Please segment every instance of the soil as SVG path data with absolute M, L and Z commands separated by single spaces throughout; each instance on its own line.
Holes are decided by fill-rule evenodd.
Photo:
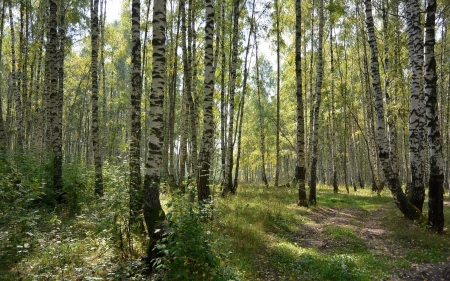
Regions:
M 354 228 L 356 234 L 367 241 L 369 250 L 375 255 L 384 256 L 390 256 L 394 258 L 402 257 L 406 254 L 407 250 L 406 246 L 397 243 L 383 224 L 383 217 L 388 215 L 386 210 L 366 211 L 352 208 L 344 209 L 318 207 L 309 215 L 310 221 L 302 225 L 298 233 L 294 234 L 300 247 L 314 247 L 326 251 L 335 247 L 339 247 L 346 246 L 337 244 L 342 242 L 332 240 L 324 232 L 324 226 L 338 226 L 343 225 Z M 391 276 L 387 281 L 398 281 L 402 280 L 415 281 L 435 281 L 450 280 L 450 259 L 447 263 L 436 263 L 414 264 L 408 269 L 393 272 Z

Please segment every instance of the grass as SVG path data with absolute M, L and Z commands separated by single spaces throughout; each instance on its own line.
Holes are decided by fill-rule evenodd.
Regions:
M 296 189 L 265 189 L 257 184 L 240 187 L 237 195 L 221 200 L 216 223 L 217 233 L 225 237 L 225 242 L 220 251 L 231 251 L 230 260 L 239 272 L 244 274 L 243 280 L 386 280 L 395 270 L 408 267 L 412 264 L 420 262 L 446 262 L 450 252 L 450 238 L 448 234 L 436 234 L 403 218 L 395 206 L 389 192 L 385 191 L 379 196 L 369 190 L 360 190 L 356 192 L 334 194 L 331 187 L 319 186 L 317 200 L 319 205 L 309 208 L 296 207 Z M 361 235 L 365 223 L 378 213 L 379 217 L 375 218 L 385 235 L 374 238 L 384 240 L 372 246 L 371 238 Z M 309 231 L 311 225 L 321 232 Z M 446 217 L 450 217 L 450 211 L 445 207 Z M 318 240 L 308 245 L 307 240 Z M 334 217 L 334 221 L 330 224 L 329 217 Z
M 213 219 L 204 225 L 216 237 L 220 238 L 214 249 L 221 253 L 225 264 L 243 280 L 386 280 L 397 270 L 408 268 L 414 264 L 432 262 L 447 262 L 450 255 L 450 234 L 435 234 L 424 227 L 410 222 L 401 215 L 387 190 L 378 195 L 366 189 L 348 194 L 342 189 L 339 194 L 333 194 L 332 187 L 319 185 L 317 192 L 317 206 L 306 208 L 296 206 L 297 191 L 293 188 L 266 189 L 261 185 L 241 185 L 237 195 L 220 198 L 215 202 Z M 51 209 L 34 203 L 32 196 L 41 194 L 41 184 L 29 184 L 18 187 L 11 184 L 15 179 L 0 181 L 0 193 L 8 195 L 8 204 L 0 207 L 0 280 L 146 280 L 136 272 L 137 261 L 145 248 L 146 238 L 127 228 L 127 187 L 125 171 L 111 165 L 106 167 L 105 178 L 106 194 L 102 201 L 82 194 L 93 194 L 87 182 L 75 193 L 77 200 L 70 209 Z M 75 170 L 67 181 L 76 191 L 84 180 L 73 176 L 79 173 Z M 445 217 L 450 218 L 450 209 L 445 207 Z M 19 190 L 21 194 L 11 195 L 11 190 Z M 164 202 L 169 201 L 170 197 L 164 194 Z

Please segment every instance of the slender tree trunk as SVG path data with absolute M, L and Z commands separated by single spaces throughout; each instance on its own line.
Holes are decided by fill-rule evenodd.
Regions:
M 131 57 L 131 123 L 130 146 L 130 221 L 136 222 L 142 205 L 140 198 L 141 184 L 140 157 L 141 129 L 141 108 L 142 86 L 141 55 L 140 24 L 140 9 L 141 5 L 140 0 L 133 0 L 131 10 L 131 34 L 132 38 Z
M 238 41 L 239 35 L 238 31 L 239 15 L 240 0 L 235 0 L 234 5 L 233 30 L 232 53 L 230 75 L 230 79 L 229 88 L 230 92 L 229 99 L 229 119 L 228 130 L 227 143 L 225 175 L 225 185 L 223 189 L 223 195 L 230 193 L 235 194 L 236 190 L 234 190 L 232 180 L 233 156 L 233 151 L 234 145 L 233 140 L 234 118 L 235 97 L 237 60 L 238 52 Z
M 259 118 L 260 136 L 260 144 L 261 160 L 262 164 L 261 167 L 261 171 L 262 181 L 263 181 L 266 188 L 268 188 L 269 187 L 267 179 L 266 171 L 265 156 L 265 142 L 264 121 L 262 105 L 261 100 L 261 84 L 259 70 L 258 51 L 258 47 L 256 35 L 256 31 L 254 34 L 255 47 L 256 53 L 255 51 L 256 63 L 256 81 L 257 85 L 258 107 Z
M 214 90 L 215 76 L 213 43 L 214 31 L 214 0 L 206 0 L 205 6 L 206 19 L 207 21 L 205 27 L 205 51 L 204 62 L 205 66 L 204 95 L 204 111 L 203 128 L 202 143 L 200 153 L 200 167 L 198 185 L 198 202 L 209 199 L 210 195 L 210 188 L 209 183 L 211 163 L 212 159 L 211 155 L 214 147 L 214 123 L 213 106 L 214 102 L 213 98 Z
M 365 5 L 366 23 L 368 34 L 368 40 L 370 48 L 372 83 L 374 93 L 377 127 L 376 133 L 377 137 L 378 153 L 384 174 L 387 180 L 389 189 L 390 189 L 395 203 L 402 213 L 408 218 L 412 220 L 423 220 L 423 215 L 407 198 L 401 188 L 398 174 L 395 174 L 390 163 L 389 154 L 389 143 L 386 135 L 383 99 L 383 94 L 381 89 L 381 85 L 378 58 L 378 49 L 376 41 L 373 17 L 372 14 L 372 5 L 371 0 L 365 0 Z
M 1 154 L 5 153 L 7 149 L 7 139 L 4 121 L 3 116 L 3 94 L 2 87 L 0 87 L 0 158 L 4 157 Z M 6 3 L 4 2 L 3 1 L 2 6 L 0 26 L 0 58 L 2 58 L 2 46 L 4 25 L 5 11 L 5 7 Z M 2 74 L 2 72 L 0 72 L 0 81 L 3 79 Z
M 426 0 L 426 7 L 425 35 L 424 52 L 424 74 L 426 102 L 426 110 L 428 137 L 429 144 L 430 162 L 428 217 L 428 225 L 436 231 L 441 232 L 444 226 L 443 197 L 444 191 L 443 187 L 444 181 L 444 161 L 442 152 L 441 137 L 439 126 L 437 95 L 437 85 L 436 62 L 434 53 L 435 37 L 435 32 L 436 8 L 437 4 L 436 0 Z
M 182 45 L 183 75 L 183 91 L 182 98 L 183 96 L 182 115 L 182 122 L 180 148 L 180 187 L 181 185 L 184 192 L 185 188 L 183 183 L 185 176 L 187 157 L 187 146 L 189 127 L 191 116 L 189 112 L 190 106 L 190 100 L 192 100 L 191 93 L 191 80 L 190 67 L 188 57 L 187 42 L 186 9 L 186 1 L 182 0 L 180 3 L 182 26 L 181 24 L 182 41 Z
M 221 22 L 221 31 L 222 35 L 221 50 L 221 98 L 220 103 L 221 111 L 220 109 L 221 115 L 221 129 L 220 127 L 221 132 L 220 137 L 221 135 L 221 163 L 222 179 L 223 181 L 221 186 L 225 186 L 225 178 L 226 156 L 226 120 L 227 116 L 226 112 L 225 93 L 225 74 L 226 64 L 225 41 L 225 6 L 222 2 L 224 0 L 219 0 L 221 1 L 221 9 L 222 13 Z
M 57 203 L 60 204 L 64 202 L 64 196 L 62 178 L 62 167 L 63 163 L 62 146 L 62 120 L 63 98 L 58 90 L 58 68 L 59 60 L 58 43 L 57 24 L 58 8 L 56 0 L 49 0 L 48 5 L 49 5 L 47 49 L 46 52 L 48 53 L 46 65 L 48 65 L 47 84 L 48 94 L 48 103 L 45 105 L 49 107 L 49 134 L 51 137 L 51 146 L 53 154 L 53 187 Z
M 250 22 L 250 31 L 249 31 L 244 62 L 244 67 L 243 86 L 240 107 L 240 115 L 238 127 L 237 138 L 237 150 L 236 163 L 234 181 L 233 187 L 236 191 L 238 187 L 239 170 L 241 150 L 241 137 L 245 105 L 245 98 L 247 90 L 248 66 L 247 66 L 249 51 L 250 53 L 250 41 L 252 34 L 254 26 L 254 18 L 255 0 L 253 0 L 252 11 Z M 251 62 L 251 57 L 250 60 Z
M 150 123 L 150 130 L 148 148 L 148 156 L 146 163 L 144 186 L 143 199 L 144 204 L 143 209 L 147 229 L 147 233 L 151 236 L 159 224 L 166 218 L 159 198 L 159 191 L 161 179 L 160 174 L 162 170 L 162 151 L 164 131 L 163 126 L 163 117 L 164 95 L 166 72 L 166 0 L 155 0 L 153 11 L 153 36 L 152 43 L 153 49 L 152 72 L 152 82 L 150 96 L 150 109 L 149 113 Z M 155 241 L 151 241 L 148 251 L 149 259 L 153 260 L 152 251 Z
M 334 67 L 333 46 L 333 28 L 330 22 L 330 64 L 331 86 L 331 124 L 331 154 L 332 176 L 332 182 L 334 194 L 339 192 L 338 185 L 336 165 L 335 146 L 336 148 L 335 140 L 336 136 L 335 131 L 336 130 L 335 125 L 335 104 L 334 94 L 335 96 L 334 90 L 335 86 L 334 81 Z
M 296 140 L 297 157 L 295 171 L 295 180 L 298 190 L 298 205 L 304 207 L 308 206 L 306 197 L 305 178 L 306 167 L 305 166 L 305 138 L 304 131 L 305 127 L 303 101 L 301 67 L 301 0 L 295 0 L 296 20 L 295 45 L 295 60 L 296 68 L 295 66 L 296 80 L 296 119 L 297 123 Z
M 98 47 L 99 39 L 98 14 L 99 0 L 91 0 L 91 44 L 92 48 L 91 53 L 91 71 L 92 116 L 92 139 L 95 173 L 95 193 L 98 197 L 103 195 L 102 161 L 99 126 L 98 101 L 99 94 L 98 79 Z
M 11 89 L 14 96 L 15 102 L 15 115 L 17 131 L 17 137 L 16 142 L 20 149 L 24 148 L 23 128 L 22 109 L 22 105 L 20 89 L 20 76 L 18 66 L 18 62 L 16 57 L 15 40 L 16 42 L 15 34 L 13 17 L 12 6 L 12 1 L 10 0 L 9 3 L 9 17 L 11 32 Z
M 318 47 L 317 51 L 318 55 L 317 62 L 317 74 L 316 83 L 314 91 L 315 100 L 313 114 L 312 124 L 313 126 L 311 146 L 311 150 L 310 183 L 310 187 L 309 202 L 312 206 L 316 204 L 316 196 L 317 174 L 318 141 L 319 121 L 319 112 L 321 101 L 321 96 L 323 76 L 323 53 L 322 55 L 323 47 L 322 43 L 323 39 L 323 31 L 324 21 L 323 4 L 324 6 L 323 0 L 319 0 L 319 18 L 318 41 Z
M 410 88 L 409 144 L 410 148 L 410 153 L 411 181 L 407 192 L 411 202 L 422 212 L 422 209 L 425 197 L 424 178 L 424 171 L 423 150 L 425 150 L 424 134 L 425 122 L 424 118 L 425 112 L 425 106 L 422 80 L 423 72 L 423 39 L 420 18 L 420 9 L 417 0 L 406 0 L 406 7 L 407 21 L 408 47 L 412 74 Z
M 276 20 L 277 44 L 277 50 L 276 48 L 277 56 L 277 91 L 276 95 L 277 99 L 276 112 L 276 165 L 275 178 L 274 187 L 278 187 L 279 178 L 280 170 L 280 38 L 281 34 L 280 27 L 280 13 L 279 0 L 275 0 Z

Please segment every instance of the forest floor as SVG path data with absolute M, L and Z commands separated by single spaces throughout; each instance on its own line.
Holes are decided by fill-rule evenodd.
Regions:
M 385 280 L 389 281 L 410 280 L 450 280 L 450 236 L 448 232 L 440 234 L 433 233 L 424 226 L 413 223 L 404 218 L 395 206 L 390 193 L 386 190 L 379 196 L 367 189 L 334 194 L 330 186 L 319 186 L 316 206 L 305 208 L 296 206 L 297 191 L 292 188 L 266 189 L 258 185 L 240 186 L 237 195 L 224 198 L 217 197 L 213 219 L 205 225 L 219 241 L 215 250 L 223 255 L 223 265 L 234 271 L 239 280 L 281 281 L 286 280 Z M 125 197 L 122 190 L 105 196 L 104 200 L 89 204 L 80 202 L 81 206 L 76 215 L 70 215 L 67 209 L 51 210 L 31 204 L 27 210 L 12 205 L 2 209 L 0 220 L 0 280 L 153 280 L 142 274 L 140 257 L 147 239 L 136 236 L 132 239 L 123 217 L 127 213 Z M 446 218 L 450 218 L 450 203 L 446 195 L 444 209 Z M 169 196 L 164 195 L 164 200 L 169 201 Z M 424 203 L 424 214 L 428 210 Z
M 429 230 L 424 226 L 413 223 L 404 218 L 396 207 L 387 189 L 379 196 L 366 189 L 346 194 L 342 189 L 339 194 L 334 194 L 331 187 L 321 186 L 318 191 L 317 205 L 309 208 L 298 208 L 292 199 L 296 197 L 296 190 L 291 189 L 265 190 L 242 189 L 234 201 L 223 203 L 234 211 L 234 220 L 255 230 L 242 234 L 234 229 L 229 237 L 237 237 L 237 241 L 228 245 L 241 253 L 236 255 L 242 262 L 236 264 L 238 268 L 245 268 L 245 272 L 258 272 L 247 280 L 387 280 L 391 281 L 408 280 L 450 280 L 450 236 L 448 232 L 437 234 Z M 444 206 L 446 218 L 450 216 L 450 205 L 447 198 Z M 427 202 L 424 203 L 424 212 L 427 212 Z M 256 246 L 244 246 L 256 242 Z M 255 226 L 261 222 L 262 227 Z

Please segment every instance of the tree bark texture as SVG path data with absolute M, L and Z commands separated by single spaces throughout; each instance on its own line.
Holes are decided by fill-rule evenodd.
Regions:
M 430 158 L 429 194 L 428 209 L 428 225 L 433 229 L 439 232 L 443 231 L 444 223 L 443 200 L 444 190 L 444 162 L 442 150 L 441 137 L 438 114 L 437 89 L 437 82 L 436 63 L 434 51 L 435 39 L 435 30 L 436 12 L 437 0 L 426 0 L 426 7 L 425 35 L 424 52 L 424 74 L 426 103 L 427 130 Z
M 211 163 L 212 159 L 212 153 L 214 146 L 214 118 L 213 111 L 214 101 L 213 97 L 214 93 L 215 73 L 214 62 L 213 40 L 214 34 L 214 0 L 206 0 L 206 5 L 205 10 L 206 14 L 205 37 L 205 49 L 204 62 L 205 66 L 204 83 L 204 109 L 202 142 L 200 152 L 200 164 L 198 184 L 198 201 L 200 202 L 209 199 L 211 193 L 209 184 Z
M 238 31 L 239 25 L 239 8 L 240 2 L 239 0 L 235 0 L 234 4 L 233 13 L 233 29 L 232 52 L 230 73 L 229 94 L 229 119 L 227 141 L 226 157 L 225 174 L 225 178 L 223 190 L 224 195 L 231 192 L 233 195 L 236 191 L 233 187 L 232 178 L 233 156 L 233 150 L 234 146 L 233 137 L 235 103 L 234 98 L 235 98 L 236 82 L 236 73 L 238 54 L 238 41 L 239 35 Z
M 401 188 L 398 174 L 395 174 L 390 162 L 389 155 L 389 145 L 385 128 L 385 123 L 383 99 L 383 95 L 381 87 L 381 83 L 378 59 L 378 50 L 375 33 L 374 23 L 372 13 L 372 5 L 371 0 L 365 0 L 365 7 L 366 23 L 368 35 L 368 41 L 370 49 L 371 70 L 372 78 L 372 83 L 375 101 L 376 119 L 377 128 L 376 130 L 378 153 L 382 168 L 395 203 L 402 213 L 408 218 L 412 220 L 423 220 L 423 215 L 407 198 Z
M 164 95 L 166 72 L 166 0 L 155 0 L 153 12 L 153 37 L 152 41 L 153 49 L 152 74 L 152 80 L 150 96 L 150 106 L 149 110 L 150 130 L 148 146 L 148 157 L 146 161 L 143 200 L 143 204 L 144 217 L 148 233 L 152 236 L 157 226 L 166 218 L 159 198 L 159 190 L 161 181 L 160 174 L 162 170 L 162 152 L 164 131 L 163 126 L 163 117 Z M 152 248 L 148 252 L 150 259 L 155 258 L 150 255 Z
M 410 88 L 410 106 L 409 129 L 410 162 L 411 172 L 411 181 L 407 191 L 408 196 L 413 204 L 422 212 L 422 209 L 425 197 L 424 178 L 424 169 L 423 152 L 425 149 L 424 131 L 425 125 L 425 108 L 422 77 L 423 77 L 423 39 L 421 25 L 420 7 L 417 0 L 406 0 L 406 7 L 407 26 L 408 42 L 408 46 L 410 61 L 410 65 L 412 74 Z
M 298 205 L 304 207 L 308 206 L 306 195 L 305 178 L 305 173 L 306 169 L 305 164 L 305 128 L 303 98 L 302 90 L 301 46 L 301 0 L 296 0 L 295 3 L 296 16 L 295 41 L 295 62 L 296 84 L 296 120 L 297 124 L 296 139 L 296 150 L 297 155 L 295 171 L 295 183 L 298 189 Z
M 99 0 L 91 0 L 91 44 L 92 48 L 91 53 L 91 67 L 90 71 L 91 75 L 91 87 L 92 109 L 92 121 L 91 125 L 92 129 L 92 139 L 95 173 L 95 193 L 98 197 L 103 195 L 102 161 L 100 135 L 99 128 L 99 111 L 98 102 L 99 96 L 98 73 L 98 60 L 99 38 L 99 21 L 98 16 Z
M 314 91 L 314 103 L 312 125 L 313 126 L 312 133 L 311 149 L 310 178 L 310 187 L 309 202 L 312 206 L 316 204 L 316 196 L 317 174 L 318 141 L 319 121 L 319 112 L 321 101 L 321 96 L 323 77 L 323 38 L 324 16 L 324 11 L 323 13 L 324 5 L 323 0 L 319 0 L 319 24 L 318 33 L 317 66 L 317 72 L 316 83 Z
M 141 177 L 140 164 L 141 150 L 140 146 L 141 138 L 141 106 L 142 88 L 141 51 L 140 28 L 140 0 L 133 0 L 131 10 L 131 34 L 132 38 L 131 55 L 131 122 L 130 145 L 130 220 L 134 222 L 136 221 L 142 207 L 141 194 Z

